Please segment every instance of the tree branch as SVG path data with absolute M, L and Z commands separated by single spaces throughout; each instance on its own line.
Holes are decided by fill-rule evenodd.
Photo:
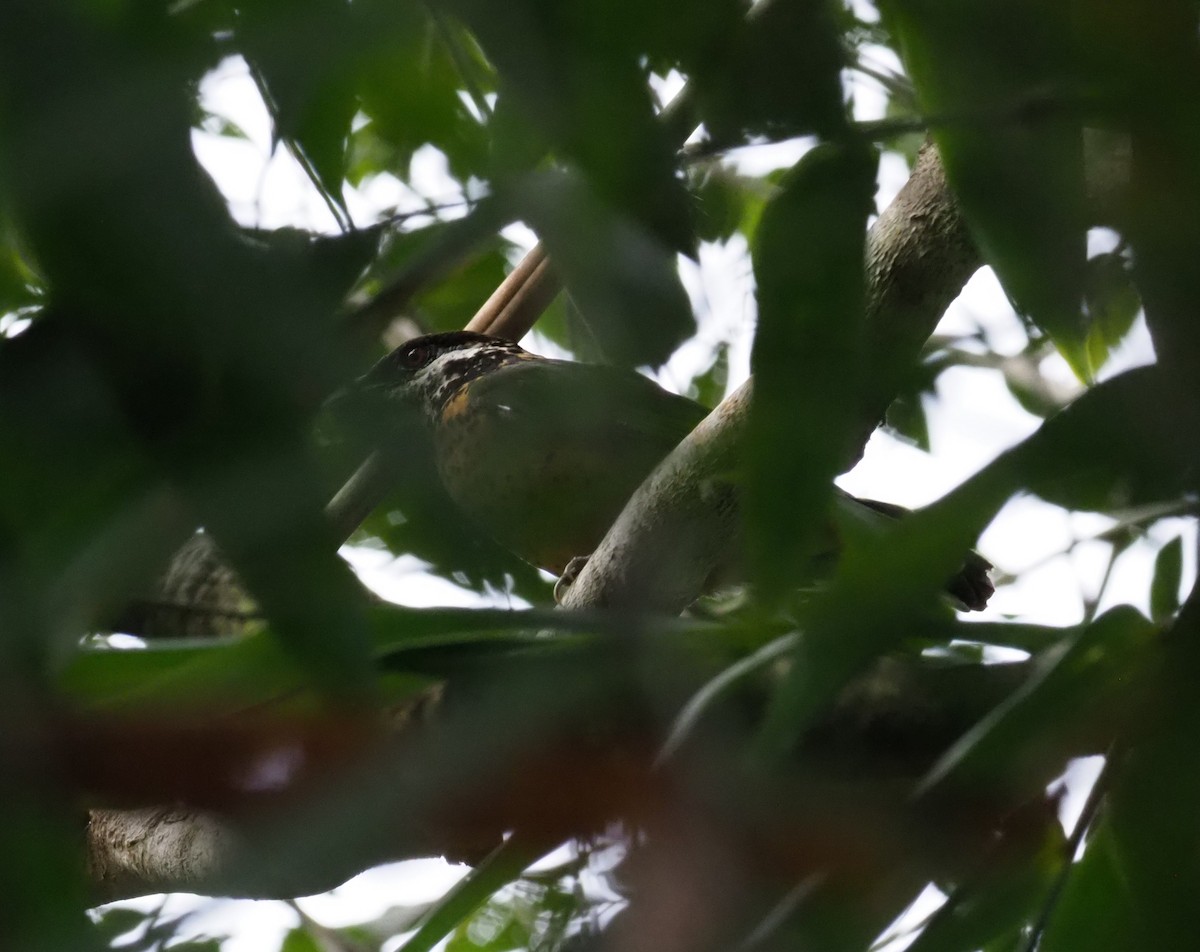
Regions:
M 730 396 L 660 464 L 632 498 L 564 597 L 564 607 L 678 612 L 699 596 L 728 553 L 728 540 L 736 534 L 740 518 L 735 490 L 726 477 L 737 457 L 751 402 L 752 380 Z M 867 249 L 868 348 L 872 386 L 860 424 L 860 446 L 865 444 L 895 392 L 905 368 L 917 355 L 946 309 L 981 262 L 933 147 L 925 146 L 905 187 L 869 230 Z

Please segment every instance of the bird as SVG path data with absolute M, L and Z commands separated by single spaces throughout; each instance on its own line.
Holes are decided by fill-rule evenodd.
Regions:
M 548 358 L 530 352 L 512 341 L 465 330 L 417 336 L 391 351 L 359 379 L 355 388 L 359 396 L 415 411 L 429 440 L 437 472 L 449 498 L 476 527 L 525 561 L 558 575 L 578 569 L 579 560 L 592 552 L 642 481 L 709 412 L 701 404 L 665 389 L 632 369 Z M 962 609 L 983 610 L 994 589 L 988 573 L 992 565 L 972 551 L 945 588 Z M 838 489 L 841 499 L 889 517 L 899 517 L 905 510 L 889 503 L 858 499 Z

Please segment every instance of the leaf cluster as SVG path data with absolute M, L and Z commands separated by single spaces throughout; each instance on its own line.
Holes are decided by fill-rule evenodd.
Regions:
M 746 946 L 867 949 L 928 884 L 947 897 L 909 946 L 918 950 L 1186 948 L 1198 869 L 1194 689 L 1200 604 L 1188 595 L 1181 537 L 1160 550 L 1147 596 L 1151 617 L 1092 598 L 1079 625 L 1057 628 L 954 618 L 939 591 L 1004 503 L 1020 494 L 1111 517 L 1109 565 L 1164 516 L 1195 515 L 1200 217 L 1200 55 L 1195 4 L 1172 0 L 1148 10 L 1114 2 L 881 2 L 882 23 L 864 24 L 831 0 L 396 2 L 389 0 L 6 0 L 0 9 L 0 755 L 2 946 L 26 950 L 215 947 L 216 939 L 170 944 L 178 923 L 111 910 L 85 918 L 88 903 L 154 886 L 284 897 L 334 886 L 375 861 L 440 853 L 472 862 L 475 871 L 419 922 L 406 947 L 567 948 L 645 943 L 668 949 Z M 679 262 L 714 241 L 748 244 L 757 292 L 753 410 L 738 443 L 747 593 L 699 605 L 689 618 L 547 611 L 548 582 L 454 515 L 416 429 L 400 433 L 396 494 L 361 526 L 361 535 L 471 590 L 533 602 L 530 610 L 417 610 L 377 604 L 342 560 L 323 506 L 362 452 L 370 427 L 327 435 L 321 409 L 406 326 L 429 332 L 463 326 L 510 269 L 517 220 L 536 230 L 566 291 L 539 327 L 553 345 L 625 366 L 659 366 L 698 332 Z M 880 312 L 871 222 L 879 151 L 905 148 L 914 129 L 931 133 L 957 203 L 953 220 L 996 273 L 1030 333 L 1023 353 L 996 355 L 983 337 L 900 347 L 923 294 Z M 964 364 L 995 369 L 1042 425 L 937 503 L 894 523 L 842 513 L 832 485 L 880 414 L 918 443 L 928 442 L 923 407 L 943 370 Z M 291 154 L 340 226 L 332 235 L 238 224 L 192 147 L 204 130 L 241 134 L 200 105 L 204 78 L 230 58 L 243 62 L 271 117 L 273 147 Z M 113 883 L 83 865 L 79 808 L 142 808 L 167 803 L 211 811 L 239 844 L 216 871 Z M 214 595 L 210 614 L 255 623 L 235 636 L 185 639 L 178 619 L 132 649 L 109 635 L 138 599 L 195 612 L 207 580 L 165 596 L 157 578 L 182 545 L 211 539 L 234 596 Z M 594 843 L 614 820 L 626 825 L 605 870 L 616 919 L 602 916 L 587 858 L 548 883 L 527 870 L 561 842 Z M 1106 760 L 1080 822 L 1065 833 L 1046 785 L 1086 755 Z M 393 179 L 420 198 L 418 209 L 354 223 L 348 196 L 377 179 Z M 786 172 L 751 176 L 735 161 L 741 148 L 802 137 L 817 143 Z M 845 69 L 876 77 L 890 97 L 888 120 L 858 124 L 842 84 Z M 1105 379 L 1106 361 L 1143 317 L 1159 362 Z M 283 948 L 380 947 L 379 931 L 323 931 L 304 921 Z M 422 195 L 413 156 L 439 151 L 459 195 Z M 1084 392 L 1069 404 L 1039 370 L 1052 350 L 1066 358 Z M 728 340 L 690 385 L 706 403 L 723 396 Z M 872 44 L 898 53 L 906 76 L 872 68 Z M 1089 228 L 1115 230 L 1116 250 L 1088 257 Z M 655 90 L 677 73 L 685 89 L 665 108 Z M 993 665 L 1000 648 L 1021 650 L 1024 661 Z

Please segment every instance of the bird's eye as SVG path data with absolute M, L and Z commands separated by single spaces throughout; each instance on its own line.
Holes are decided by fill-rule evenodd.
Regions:
M 429 361 L 431 357 L 431 353 L 430 348 L 423 346 L 416 346 L 404 352 L 400 356 L 400 362 L 406 369 L 415 370 L 425 366 Z

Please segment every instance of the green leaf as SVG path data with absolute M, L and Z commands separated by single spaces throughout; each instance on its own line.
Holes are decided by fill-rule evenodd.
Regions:
M 172 487 L 171 531 L 186 517 L 210 531 L 286 642 L 333 694 L 369 692 L 371 675 L 362 591 L 337 555 L 321 510 L 325 499 L 306 432 L 312 409 L 343 371 L 347 347 L 295 259 L 256 247 L 235 230 L 227 209 L 190 148 L 194 85 L 205 66 L 209 39 L 170 58 L 178 40 L 163 12 L 116 8 L 111 29 L 96 30 L 88 17 L 64 5 L 53 17 L 7 19 L 0 36 L 20 35 L 19 44 L 5 43 L 4 68 L 30 79 L 39 96 L 22 99 L 20 116 L 6 112 L 6 171 L 24 182 L 12 212 L 55 293 L 57 319 L 41 318 L 32 345 L 53 354 L 69 334 L 83 352 L 133 446 L 122 453 L 125 467 L 145 468 Z M 43 83 L 43 50 L 73 44 L 80 70 Z M 137 559 L 164 558 L 150 530 L 124 546 Z M 92 551 L 90 581 L 121 565 Z M 96 149 L 121 161 L 95 163 L 93 153 L 76 148 L 81 136 L 93 136 Z M 77 452 L 71 468 L 96 480 L 89 454 Z M 67 180 L 91 182 L 83 192 L 60 188 Z M 91 104 L 84 112 L 73 106 L 78 96 Z
M 1060 898 L 1055 903 L 1039 948 L 1042 952 L 1075 952 L 1102 948 L 1111 952 L 1125 952 L 1145 948 L 1137 943 L 1123 857 L 1114 837 L 1111 820 L 1103 818 L 1089 834 L 1083 857 L 1073 865 Z
M 1004 454 L 944 498 L 881 532 L 880 527 L 846 521 L 841 524 L 845 550 L 831 584 L 804 604 L 800 622 L 803 633 L 791 670 L 773 696 L 753 752 L 760 761 L 773 762 L 786 756 L 848 680 L 923 621 L 934 593 L 961 567 L 964 555 L 987 523 L 1011 495 L 1024 488 L 1079 508 L 1098 508 L 1110 503 L 1079 506 L 1082 495 L 1111 501 L 1113 492 L 1130 501 L 1160 501 L 1191 487 L 1196 462 L 1191 441 L 1180 435 L 1200 429 L 1146 410 L 1164 405 L 1164 381 L 1153 367 L 1129 372 L 1091 388 L 1066 410 L 1046 422 L 1031 438 Z M 1124 627 L 1135 634 L 1139 625 L 1126 618 Z M 1017 732 L 1023 743 L 1030 734 Z
M 704 407 L 709 408 L 716 407 L 725 396 L 728 386 L 729 356 L 729 344 L 722 342 L 717 346 L 712 363 L 706 370 L 693 379 L 688 389 L 689 395 Z
M 1122 180 L 1128 175 L 1129 201 L 1117 209 L 1117 222 L 1131 245 L 1135 274 L 1158 361 L 1173 374 L 1187 401 L 1200 363 L 1200 336 L 1197 332 L 1193 303 L 1200 294 L 1200 271 L 1194 266 L 1200 251 L 1200 115 L 1196 98 L 1187 92 L 1200 84 L 1200 65 L 1193 40 L 1200 23 L 1196 5 L 1185 0 L 1167 0 L 1143 11 L 1120 3 L 1093 3 L 1078 21 L 1080 55 L 1086 59 L 1093 87 L 1103 96 L 1098 105 L 1105 110 L 1103 124 L 1127 136 L 1129 165 L 1119 173 Z
M 1128 895 L 1136 949 L 1184 948 L 1192 941 L 1194 897 L 1191 887 L 1200 877 L 1200 859 L 1193 845 L 1200 840 L 1200 816 L 1194 808 L 1193 793 L 1200 785 L 1200 764 L 1195 756 L 1195 741 L 1200 731 L 1200 713 L 1196 707 L 1194 674 L 1198 659 L 1195 602 L 1184 609 L 1169 635 L 1162 640 L 1157 669 L 1139 680 L 1145 701 L 1140 722 L 1123 738 L 1109 799 L 1111 821 L 1123 885 Z
M 508 242 L 495 242 L 493 247 L 465 262 L 443 281 L 438 283 L 416 299 L 425 327 L 430 331 L 461 329 L 466 324 L 504 279 L 510 269 L 506 252 Z
M 660 365 L 695 328 L 690 300 L 681 282 L 673 253 L 652 235 L 605 202 L 575 175 L 546 173 L 531 180 L 519 190 L 530 221 L 542 237 L 568 290 L 610 362 L 627 365 Z
M 234 711 L 283 696 L 307 685 L 306 673 L 267 631 L 248 636 L 222 639 L 156 641 L 138 649 L 115 649 L 105 646 L 83 648 L 76 652 L 58 677 L 59 689 L 76 703 L 89 708 L 191 704 Z M 410 682 L 393 681 L 390 688 L 402 696 L 420 691 L 428 684 L 423 671 L 444 674 L 449 666 L 461 666 L 475 659 L 520 649 L 544 649 L 551 652 L 565 644 L 574 644 L 576 636 L 548 637 L 543 630 L 585 633 L 601 623 L 595 618 L 543 610 L 521 611 L 474 609 L 410 609 L 383 605 L 372 612 L 372 660 L 393 670 L 415 672 Z
M 368 293 L 376 293 L 385 286 L 394 299 L 389 303 L 387 317 L 410 310 L 418 310 L 421 325 L 429 332 L 462 328 L 509 272 L 508 257 L 513 245 L 493 232 L 505 223 L 494 203 L 487 202 L 472 210 L 468 216 L 434 223 L 415 229 L 387 234 L 363 284 Z M 404 294 L 404 298 L 395 299 L 397 290 Z
M 1012 816 L 1007 818 L 1006 828 L 997 835 L 995 845 L 981 858 L 973 876 L 956 890 L 947 903 L 935 913 L 918 938 L 908 947 L 911 952 L 958 952 L 991 947 L 989 943 L 998 942 L 997 948 L 1010 948 L 1027 923 L 1035 919 L 1038 908 L 1050 891 L 1064 859 L 1065 840 L 1050 802 L 1038 801 L 1017 811 L 1015 824 Z
M 1006 784 L 1030 786 L 1035 790 L 1051 780 L 1071 756 L 1102 751 L 1132 709 L 1129 687 L 1147 668 L 1155 646 L 1153 625 L 1133 609 L 1126 606 L 1112 610 L 1043 653 L 1031 678 L 1016 692 L 963 735 L 930 770 L 919 787 L 920 795 L 932 796 L 935 789 L 953 787 L 994 791 Z
M 470 176 L 486 177 L 489 160 L 487 130 L 460 99 L 468 87 L 480 95 L 494 91 L 490 68 L 477 53 L 475 44 L 458 25 L 443 18 L 436 21 L 425 4 L 370 1 L 351 4 L 352 15 L 375 40 L 361 64 L 357 87 L 363 110 L 372 121 L 356 133 L 358 162 L 355 177 L 387 171 L 407 182 L 412 154 L 424 144 L 434 144 L 445 154 L 452 174 L 465 183 Z M 384 148 L 375 151 L 376 160 L 363 166 L 363 142 L 372 139 Z M 465 60 L 456 63 L 450 44 Z
M 580 169 L 597 198 L 668 248 L 694 254 L 695 238 L 687 195 L 676 172 L 675 148 L 656 116 L 641 59 L 645 52 L 643 39 L 614 18 L 608 4 L 549 4 L 520 0 L 501 5 L 485 0 L 443 0 L 445 6 L 467 23 L 498 70 L 506 93 L 525 122 L 539 129 L 553 149 Z M 500 158 L 512 170 L 512 161 Z
M 1016 306 L 1049 334 L 1080 378 L 1090 381 L 1096 368 L 1090 363 L 1082 307 L 1086 250 L 1086 220 L 1078 65 L 1071 60 L 1075 47 L 1069 6 L 1049 6 L 1030 0 L 982 0 L 953 4 L 922 0 L 882 4 L 925 113 L 939 120 L 932 131 L 950 181 L 987 262 L 992 265 Z
M 865 233 L 867 215 L 872 211 L 877 156 L 870 148 L 857 144 L 824 144 L 807 153 L 787 177 L 778 196 L 768 205 L 758 229 L 753 254 L 759 316 L 752 358 L 755 389 L 746 439 L 746 488 L 744 504 L 751 575 L 768 599 L 792 588 L 811 562 L 832 492 L 831 481 L 850 461 L 863 354 Z
M 326 947 L 319 943 L 304 927 L 297 927 L 289 930 L 281 944 L 279 952 L 326 952 Z
M 498 847 L 447 893 L 428 913 L 414 934 L 400 947 L 399 952 L 427 952 L 453 931 L 501 888 L 515 881 L 538 857 L 538 850 L 532 850 L 518 831 Z
M 688 187 L 697 204 L 697 235 L 701 240 L 713 242 L 726 241 L 737 231 L 745 216 L 747 203 L 753 190 L 754 181 L 739 175 L 729 167 L 716 162 L 693 165 L 688 170 Z
M 1098 255 L 1088 260 L 1085 289 L 1085 301 L 1088 326 L 1086 346 L 1090 365 L 1098 370 L 1106 362 L 1112 350 L 1124 340 L 1139 312 L 1141 304 L 1139 295 L 1133 284 L 1127 261 L 1121 254 L 1111 253 Z
M 275 123 L 274 138 L 292 142 L 309 162 L 326 194 L 344 210 L 343 183 L 346 167 L 346 145 L 357 104 L 353 74 L 360 36 L 351 17 L 351 5 L 341 0 L 240 0 L 235 39 L 265 87 L 265 95 Z
M 249 138 L 245 132 L 238 124 L 227 118 L 211 112 L 203 111 L 198 124 L 199 128 L 210 134 L 226 138 L 249 141 Z
M 1182 579 L 1182 537 L 1177 536 L 1161 548 L 1156 557 L 1150 595 L 1150 604 L 1151 616 L 1155 622 L 1161 624 L 1169 620 L 1179 608 L 1179 592 Z
M 886 425 L 902 438 L 926 452 L 930 451 L 929 435 L 926 414 L 920 393 L 905 394 L 892 401 L 886 412 Z
M 111 945 L 118 938 L 144 925 L 154 914 L 135 909 L 114 907 L 93 913 L 94 919 L 94 928 L 104 941 Z
M 720 144 L 742 141 L 757 134 L 779 139 L 814 133 L 824 136 L 836 136 L 846 122 L 841 75 L 846 59 L 839 31 L 839 7 L 827 0 L 800 0 L 757 5 L 742 21 L 725 24 L 725 34 L 690 65 L 699 112 L 711 137 Z
M 219 709 L 235 710 L 279 696 L 304 683 L 304 676 L 274 639 L 261 634 L 229 640 L 206 639 L 201 642 L 160 641 L 139 649 L 89 648 L 75 655 L 60 676 L 59 689 L 74 702 L 88 708 L 107 709 L 142 706 L 192 704 Z
M 872 513 L 855 500 L 842 496 L 844 517 L 838 524 L 844 548 L 835 576 L 824 590 L 813 593 L 799 611 L 798 623 L 803 633 L 790 669 L 774 693 L 755 742 L 754 757 L 761 763 L 777 763 L 787 756 L 849 680 L 864 669 L 871 660 L 926 623 L 933 598 L 960 567 L 977 534 L 1008 497 L 1015 474 L 1011 458 L 1002 458 L 930 507 L 894 522 Z
M 1175 499 L 1193 488 L 1200 464 L 1191 441 L 1186 435 L 1197 423 L 1192 405 L 1177 399 L 1158 368 L 1149 367 L 1129 371 L 1090 389 L 1065 409 L 1049 418 L 1031 441 L 1024 479 L 1026 487 L 1045 499 L 1070 509 L 1096 511 L 1119 510 Z
M 326 235 L 289 227 L 270 230 L 246 229 L 247 236 L 267 250 L 273 265 L 283 271 L 304 275 L 315 309 L 330 315 L 339 309 L 358 280 L 375 260 L 384 231 L 384 226 L 376 226 L 332 235 Z
M 25 258 L 21 250 L 18 236 L 4 217 L 0 215 L 0 316 L 38 303 L 42 298 L 43 291 L 42 283 Z

